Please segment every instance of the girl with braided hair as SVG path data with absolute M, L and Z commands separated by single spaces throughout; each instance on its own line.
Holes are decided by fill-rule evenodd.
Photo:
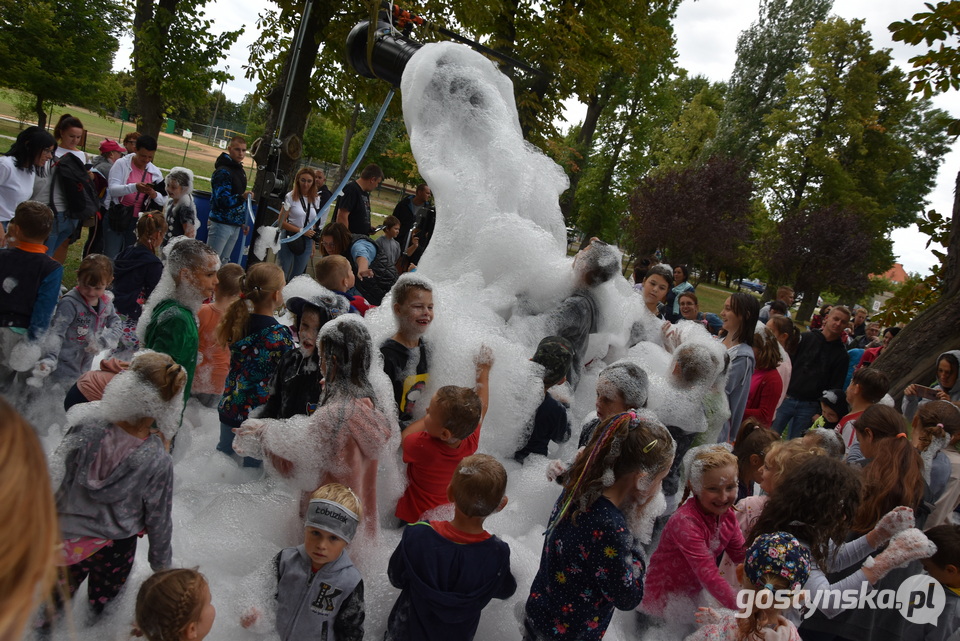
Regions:
M 526 604 L 525 640 L 564 639 L 594 640 L 602 638 L 615 609 L 630 610 L 635 609 L 642 599 L 645 563 L 636 532 L 641 521 L 652 521 L 662 508 L 661 483 L 673 460 L 674 444 L 666 428 L 649 412 L 638 410 L 615 415 L 599 425 L 569 471 L 563 492 L 556 503 L 546 535 L 539 568 Z
M 155 573 L 142 584 L 137 596 L 135 613 L 137 630 L 149 641 L 202 641 L 211 630 L 217 612 L 211 602 L 211 595 L 207 579 L 195 569 L 178 568 L 165 570 Z

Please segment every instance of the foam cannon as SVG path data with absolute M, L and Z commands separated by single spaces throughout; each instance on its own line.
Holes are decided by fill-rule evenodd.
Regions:
M 545 75 L 543 72 L 509 56 L 496 51 L 392 3 L 374 0 L 371 6 L 375 12 L 379 8 L 376 16 L 357 24 L 347 37 L 347 58 L 349 63 L 361 76 L 383 80 L 398 88 L 407 62 L 424 44 L 411 39 L 413 27 L 430 32 L 466 45 L 485 55 L 495 58 L 503 64 L 537 75 Z

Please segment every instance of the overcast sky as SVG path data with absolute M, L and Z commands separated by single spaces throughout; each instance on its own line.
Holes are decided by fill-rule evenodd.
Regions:
M 684 0 L 680 6 L 675 26 L 679 64 L 693 75 L 700 74 L 714 81 L 725 81 L 730 77 L 736 58 L 735 51 L 737 36 L 756 19 L 760 0 Z M 228 99 L 238 102 L 253 89 L 253 85 L 243 79 L 242 65 L 247 62 L 247 47 L 256 37 L 256 16 L 271 4 L 265 0 L 213 0 L 206 11 L 219 29 L 230 30 L 245 25 L 247 29 L 219 67 L 228 69 L 237 79 L 225 85 L 224 92 Z M 865 19 L 867 29 L 873 34 L 874 46 L 891 49 L 896 63 L 907 70 L 907 60 L 918 52 L 914 48 L 892 42 L 887 26 L 925 9 L 923 0 L 835 0 L 833 13 L 847 19 Z M 914 227 L 893 232 L 894 253 L 909 272 L 927 273 L 936 259 L 924 246 L 926 238 Z M 948 215 L 952 208 L 954 180 L 960 168 L 960 143 L 956 143 L 941 167 L 936 190 L 929 195 L 930 207 Z M 934 104 L 954 115 L 960 115 L 960 91 L 936 97 Z M 124 42 L 117 59 L 117 68 L 129 68 L 130 42 Z M 567 117 L 574 123 L 582 112 L 573 105 Z

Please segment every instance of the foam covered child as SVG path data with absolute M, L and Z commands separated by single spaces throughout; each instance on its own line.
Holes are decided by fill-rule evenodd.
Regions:
M 402 590 L 390 614 L 385 640 L 394 641 L 445 641 L 452 639 L 471 641 L 476 633 L 482 610 L 492 599 L 508 599 L 518 587 L 510 569 L 510 549 L 507 544 L 484 529 L 484 519 L 506 506 L 507 473 L 502 464 L 489 455 L 475 454 L 460 461 L 447 490 L 447 496 L 455 508 L 453 521 L 415 522 L 404 529 L 401 541 L 390 559 L 388 573 L 391 584 Z
M 428 348 L 424 336 L 434 319 L 433 285 L 430 281 L 414 274 L 403 274 L 391 289 L 392 308 L 397 324 L 397 331 L 380 345 L 380 351 L 383 358 L 384 370 L 392 384 L 399 415 L 400 427 L 404 428 L 413 421 L 417 402 L 422 395 L 429 379 Z
M 925 479 L 928 485 L 928 495 L 925 499 L 934 503 L 933 509 L 926 522 L 928 528 L 948 523 L 951 514 L 960 504 L 960 428 L 960 408 L 946 401 L 932 401 L 919 406 L 913 420 L 913 432 L 914 444 L 923 456 Z
M 274 559 L 272 576 L 265 578 L 260 597 L 275 596 L 276 604 L 265 609 L 254 607 L 248 609 L 240 619 L 244 628 L 258 625 L 261 629 L 272 623 L 281 641 L 299 641 L 303 639 L 325 639 L 329 641 L 358 641 L 363 638 L 365 613 L 363 580 L 345 548 L 354 540 L 362 515 L 362 504 L 351 488 L 331 482 L 312 493 L 306 513 L 302 545 L 281 550 Z
M 160 282 L 146 303 L 137 328 L 140 344 L 148 349 L 168 354 L 186 370 L 188 378 L 183 390 L 184 404 L 190 395 L 199 351 L 199 339 L 197 313 L 204 301 L 214 295 L 220 263 L 218 254 L 205 243 L 194 239 L 181 239 L 168 250 L 167 259 Z
M 654 617 L 680 623 L 692 623 L 693 612 L 704 603 L 702 592 L 706 592 L 727 609 L 736 609 L 736 594 L 733 588 L 720 574 L 716 560 L 724 551 L 734 563 L 742 562 L 744 557 L 744 538 L 732 509 L 737 497 L 737 460 L 725 444 L 704 445 L 690 450 L 684 460 L 684 477 L 688 480 L 685 495 L 692 494 L 669 519 L 656 549 L 651 556 L 642 610 Z
M 249 416 L 252 410 L 266 403 L 269 397 L 271 379 L 284 354 L 294 349 L 293 339 L 289 329 L 274 318 L 273 314 L 283 303 L 282 291 L 285 284 L 283 270 L 274 263 L 256 263 L 240 281 L 241 291 L 240 298 L 232 303 L 216 328 L 219 346 L 230 346 L 230 365 L 218 411 L 220 422 L 220 440 L 216 449 L 232 457 L 234 432 Z M 260 467 L 260 460 L 246 457 L 242 462 L 243 467 Z
M 822 592 L 826 590 L 865 589 L 867 584 L 874 585 L 894 569 L 930 555 L 929 542 L 914 526 L 913 510 L 905 507 L 898 507 L 884 515 L 868 534 L 847 541 L 851 526 L 860 508 L 863 485 L 859 469 L 828 456 L 812 456 L 791 465 L 784 473 L 747 538 L 751 541 L 762 534 L 785 532 L 792 534 L 810 551 L 812 560 L 810 576 L 804 588 L 810 592 L 810 599 L 820 599 L 818 610 L 831 619 L 842 611 L 846 602 L 824 601 Z M 800 611 L 792 608 L 784 614 L 797 626 L 802 622 Z M 847 568 L 856 570 L 832 583 L 826 573 L 839 573 Z M 864 558 L 889 542 L 884 551 L 864 563 Z
M 155 571 L 171 565 L 173 462 L 165 447 L 179 426 L 182 390 L 187 374 L 169 356 L 153 352 L 140 352 L 133 360 L 128 370 L 117 375 L 106 387 L 102 401 L 83 404 L 72 411 L 69 417 L 72 426 L 57 452 L 50 469 L 63 474 L 56 500 L 63 540 L 63 564 L 67 566 L 67 591 L 71 596 L 88 577 L 88 601 L 94 612 L 99 613 L 119 594 L 133 565 L 138 535 L 146 531 L 150 541 L 148 560 Z
M 356 314 L 345 314 L 323 326 L 319 334 L 319 353 L 324 384 L 319 407 L 311 416 L 296 416 L 287 420 L 249 419 L 235 432 L 234 449 L 243 455 L 265 457 L 273 468 L 303 492 L 310 492 L 310 487 L 337 482 L 352 488 L 368 508 L 362 527 L 368 535 L 375 536 L 379 529 L 376 510 L 379 460 L 390 450 L 389 444 L 396 441 L 396 423 L 382 409 L 389 406 L 388 391 L 370 379 L 373 348 L 368 328 Z M 307 506 L 303 502 L 301 515 Z
M 673 442 L 665 427 L 650 413 L 641 411 L 616 414 L 598 426 L 585 449 L 578 454 L 551 515 L 542 550 L 539 567 L 525 605 L 524 640 L 531 641 L 574 639 L 592 641 L 603 638 L 615 609 L 630 611 L 638 606 L 644 594 L 645 557 L 639 543 L 648 543 L 654 520 L 666 505 L 661 492 L 661 483 L 673 459 Z
M 547 455 L 549 442 L 564 443 L 569 439 L 571 432 L 566 407 L 549 394 L 549 389 L 564 382 L 573 360 L 574 353 L 572 344 L 561 336 L 545 337 L 540 343 L 531 361 L 543 367 L 543 375 L 544 399 L 539 406 L 521 436 L 522 446 L 514 453 L 514 459 L 521 463 L 531 454 Z
M 446 489 L 459 462 L 477 451 L 482 424 L 489 402 L 489 374 L 494 361 L 492 350 L 483 345 L 476 356 L 476 389 L 453 386 L 442 386 L 431 400 L 424 417 L 408 426 L 401 432 L 403 460 L 407 465 L 407 486 L 397 505 L 395 514 L 402 522 L 411 523 L 419 521 L 423 513 L 448 502 Z
M 173 167 L 165 179 L 166 190 L 168 199 L 163 208 L 163 215 L 167 224 L 167 228 L 162 245 L 167 245 L 172 238 L 183 236 L 190 238 L 195 238 L 198 225 L 197 213 L 192 194 L 193 190 L 194 175 L 191 170 L 183 167 Z
M 687 637 L 686 641 L 801 641 L 797 627 L 774 606 L 773 596 L 779 592 L 788 591 L 792 593 L 802 588 L 809 576 L 811 560 L 809 551 L 793 536 L 788 533 L 779 532 L 759 536 L 747 550 L 744 562 L 736 567 L 737 578 L 742 590 L 752 592 L 748 607 L 742 609 L 738 612 L 701 607 L 696 618 L 703 626 L 693 634 Z M 759 597 L 763 590 L 771 592 L 769 600 Z M 770 605 L 762 607 L 765 602 Z
M 310 276 L 297 276 L 284 290 L 285 306 L 295 315 L 299 348 L 284 353 L 270 383 L 268 401 L 254 413 L 259 418 L 290 418 L 297 415 L 311 415 L 318 407 L 322 382 L 317 341 L 320 330 L 327 322 L 349 312 L 349 303 L 341 296 L 331 292 L 314 281 Z
M 205 577 L 195 569 L 175 568 L 160 571 L 150 576 L 141 586 L 137 596 L 135 614 L 137 632 L 149 641 L 202 641 L 211 631 L 216 614 L 212 601 L 209 585 Z
M 40 381 L 49 375 L 54 382 L 68 388 L 85 372 L 89 370 L 96 355 L 106 349 L 111 349 L 118 344 L 122 332 L 121 321 L 114 308 L 112 294 L 106 291 L 113 280 L 113 263 L 108 257 L 98 254 L 91 254 L 81 261 L 77 274 L 77 285 L 63 296 L 58 304 L 50 329 L 44 342 L 45 348 L 43 356 L 34 369 L 33 378 Z

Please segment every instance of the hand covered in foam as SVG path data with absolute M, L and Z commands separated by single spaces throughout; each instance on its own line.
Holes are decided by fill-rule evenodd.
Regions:
M 495 362 L 493 350 L 488 346 L 483 343 L 474 358 L 474 362 L 478 370 L 486 369 L 489 370 Z
M 937 547 L 923 532 L 915 528 L 909 528 L 894 536 L 886 550 L 874 558 L 870 559 L 864 564 L 863 571 L 868 580 L 872 584 L 881 579 L 893 569 L 907 565 L 911 562 L 929 557 L 936 553 Z
M 875 536 L 875 547 L 884 544 L 899 533 L 911 528 L 915 527 L 915 518 L 912 508 L 902 506 L 895 508 L 883 516 L 874 528 L 873 532 Z
M 247 419 L 240 427 L 233 430 L 235 435 L 233 443 L 233 449 L 238 454 L 255 458 L 263 458 L 263 453 L 261 441 L 261 437 L 266 426 L 265 422 L 255 419 Z
M 255 607 L 251 607 L 242 614 L 240 619 L 240 623 L 243 628 L 249 628 L 257 623 L 262 615 L 261 611 Z
M 56 362 L 50 359 L 45 359 L 38 362 L 34 367 L 29 378 L 26 381 L 29 386 L 38 388 L 42 387 L 44 379 L 48 377 L 56 368 Z
M 568 467 L 564 461 L 558 459 L 556 460 L 551 460 L 548 464 L 546 470 L 546 477 L 548 481 L 552 482 L 554 481 L 568 470 Z
M 699 607 L 695 615 L 696 622 L 700 625 L 707 625 L 721 622 L 724 618 L 721 613 L 714 609 L 709 607 Z

